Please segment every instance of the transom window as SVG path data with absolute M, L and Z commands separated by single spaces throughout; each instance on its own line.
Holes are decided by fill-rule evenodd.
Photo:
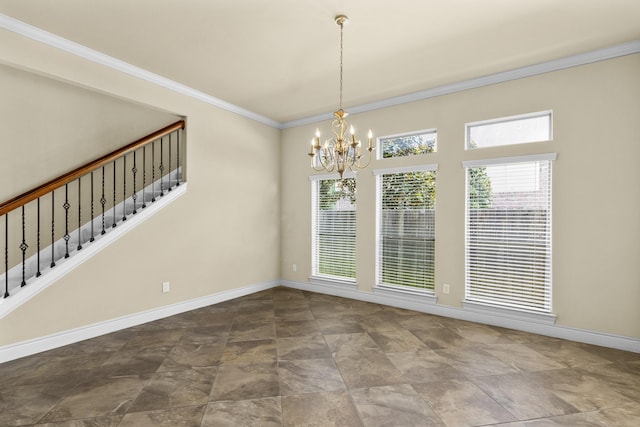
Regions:
M 552 113 L 549 111 L 534 113 L 471 123 L 466 124 L 466 149 L 473 149 L 498 146 L 518 144 L 542 141 L 548 141 L 552 139 Z
M 437 146 L 437 131 L 434 129 L 429 130 L 393 135 L 379 138 L 379 145 L 381 148 L 382 158 L 401 157 L 422 154 L 426 154 L 436 152 Z

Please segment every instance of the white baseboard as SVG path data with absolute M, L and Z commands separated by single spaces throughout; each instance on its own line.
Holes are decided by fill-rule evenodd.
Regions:
M 640 353 L 640 338 L 629 337 L 556 325 L 523 320 L 494 313 L 484 313 L 440 305 L 428 300 L 421 301 L 401 295 L 395 296 L 388 293 L 375 293 L 363 292 L 348 286 L 342 288 L 335 284 L 328 284 L 277 280 L 247 286 L 146 311 L 22 342 L 0 347 L 0 363 L 31 355 L 148 322 L 237 298 L 279 286 L 331 295 L 422 312 L 447 317 L 491 325 L 601 346 Z
M 273 281 L 248 286 L 218 293 L 126 316 L 121 317 L 98 323 L 18 343 L 0 347 L 0 363 L 31 355 L 102 335 L 185 312 L 230 300 L 278 286 L 280 281 Z
M 313 292 L 322 293 L 411 310 L 468 321 L 518 330 L 531 333 L 622 350 L 640 353 L 640 338 L 623 336 L 568 327 L 550 323 L 546 323 L 512 315 L 507 315 L 496 312 L 482 312 L 475 310 L 439 305 L 434 302 L 424 302 L 401 295 L 394 296 L 387 292 L 383 293 L 377 292 L 372 293 L 360 291 L 348 285 L 341 289 L 335 285 L 328 286 L 319 282 L 309 283 L 282 280 L 279 284 L 288 287 Z

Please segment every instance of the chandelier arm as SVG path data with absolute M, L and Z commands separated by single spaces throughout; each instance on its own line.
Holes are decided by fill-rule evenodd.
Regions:
M 319 149 L 317 149 L 313 154 L 309 154 L 310 158 L 310 164 L 311 168 L 317 172 L 320 172 L 325 170 L 325 169 L 320 160 Z M 320 162 L 321 167 L 316 167 L 316 163 Z
M 311 168 L 317 172 L 321 172 L 327 170 L 323 167 L 319 167 L 321 168 L 316 167 L 314 163 L 314 158 L 312 158 L 311 163 Z
M 367 149 L 368 153 L 368 156 L 366 164 L 361 164 L 361 158 L 358 158 L 357 167 L 360 168 L 365 168 L 370 164 L 372 157 L 372 150 L 374 149 Z
M 329 166 L 325 166 L 325 168 L 323 170 L 330 173 L 333 172 L 336 167 L 335 164 L 330 164 Z

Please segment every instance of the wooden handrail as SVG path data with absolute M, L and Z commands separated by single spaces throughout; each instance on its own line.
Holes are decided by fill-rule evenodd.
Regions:
M 64 174 L 22 194 L 0 204 L 0 217 L 9 212 L 43 196 L 77 179 L 82 176 L 103 166 L 153 141 L 185 127 L 185 121 L 181 120 L 114 151 L 86 164 Z

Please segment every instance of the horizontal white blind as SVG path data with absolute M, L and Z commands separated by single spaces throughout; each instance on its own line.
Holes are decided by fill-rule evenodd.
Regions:
M 313 275 L 332 277 L 340 279 L 355 279 L 356 210 L 355 197 L 355 178 L 340 179 L 321 179 L 313 181 L 314 191 L 313 222 Z
M 435 227 L 435 197 L 436 171 L 417 170 L 408 172 L 382 174 L 378 176 L 379 199 L 378 208 L 378 265 L 377 284 L 382 285 L 407 287 L 434 290 Z
M 538 161 L 503 164 L 467 168 L 466 256 L 466 300 L 520 309 L 547 312 L 551 312 L 551 161 Z

